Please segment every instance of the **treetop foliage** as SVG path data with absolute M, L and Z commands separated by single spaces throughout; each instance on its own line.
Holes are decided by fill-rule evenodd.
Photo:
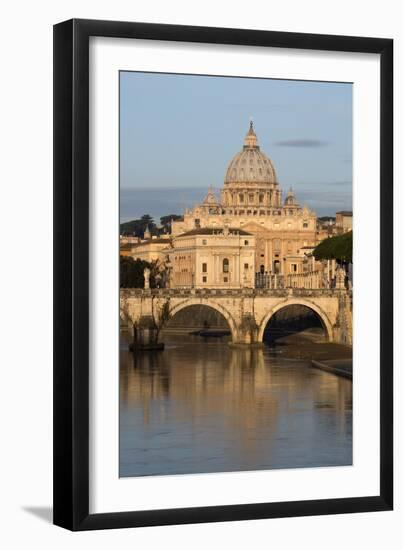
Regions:
M 141 218 L 121 223 L 120 226 L 120 234 L 122 235 L 127 234 L 134 235 L 142 239 L 147 228 L 148 228 L 152 236 L 157 236 L 164 234 L 171 233 L 171 221 L 182 220 L 182 216 L 175 214 L 160 217 L 160 223 L 162 227 L 158 228 L 154 221 L 153 217 L 148 214 L 144 214 Z
M 156 269 L 155 265 L 143 260 L 136 259 L 136 260 L 129 256 L 124 256 L 120 255 L 120 288 L 144 288 L 144 269 L 149 268 L 151 272 L 150 277 L 150 287 L 155 288 L 155 281 Z
M 314 249 L 313 254 L 316 260 L 335 259 L 340 262 L 352 263 L 353 254 L 352 251 L 352 231 L 351 231 L 344 234 L 328 238 L 324 240 Z

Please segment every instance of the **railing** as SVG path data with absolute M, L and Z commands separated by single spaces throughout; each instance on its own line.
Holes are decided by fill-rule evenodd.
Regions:
M 256 273 L 255 278 L 255 289 L 282 289 L 286 288 L 301 289 L 329 289 L 337 287 L 336 277 L 328 278 L 327 273 L 321 270 L 315 270 L 302 273 L 293 273 L 285 276 L 279 275 Z M 341 285 L 347 289 L 352 288 L 346 277 L 346 281 Z
M 260 289 L 282 289 L 285 287 L 285 283 L 284 276 L 279 274 L 257 273 L 255 275 L 255 288 Z
M 287 275 L 287 288 L 293 288 L 314 289 L 327 288 L 323 278 L 323 272 L 319 271 L 310 271 L 305 273 L 299 273 L 291 274 Z
M 255 288 L 260 289 L 272 289 L 295 288 L 312 289 L 327 288 L 323 281 L 323 276 L 322 272 L 316 271 L 311 271 L 311 272 L 291 274 L 285 276 L 277 274 L 256 273 L 255 278 Z

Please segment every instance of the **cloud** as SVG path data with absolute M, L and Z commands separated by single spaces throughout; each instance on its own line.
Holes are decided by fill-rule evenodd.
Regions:
M 275 146 L 286 147 L 309 148 L 313 148 L 327 146 L 328 142 L 320 140 L 310 139 L 293 139 L 289 140 L 284 140 L 278 141 L 274 143 Z
M 294 182 L 293 186 L 297 189 L 300 188 L 306 190 L 311 189 L 317 189 L 318 186 L 323 189 L 327 189 L 329 187 L 348 188 L 348 189 L 352 188 L 352 180 L 340 180 L 338 181 L 310 181 Z

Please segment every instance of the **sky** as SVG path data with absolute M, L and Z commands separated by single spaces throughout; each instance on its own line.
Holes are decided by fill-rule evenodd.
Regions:
M 352 84 L 229 77 L 129 72 L 120 72 L 120 165 L 121 221 L 127 221 L 148 213 L 158 220 L 161 215 L 182 214 L 184 209 L 203 199 L 210 185 L 218 192 L 223 185 L 226 169 L 233 156 L 242 149 L 244 138 L 252 118 L 261 149 L 273 162 L 284 197 L 291 185 L 299 202 L 316 211 L 319 216 L 334 215 L 337 210 L 352 210 Z

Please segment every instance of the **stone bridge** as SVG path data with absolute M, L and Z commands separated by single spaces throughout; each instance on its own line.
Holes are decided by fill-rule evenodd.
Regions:
M 352 291 L 344 289 L 288 289 L 163 289 L 120 289 L 120 314 L 122 321 L 130 324 L 134 327 L 155 327 L 159 332 L 180 310 L 193 305 L 201 305 L 210 307 L 222 314 L 229 326 L 233 344 L 257 344 L 262 343 L 265 329 L 272 316 L 278 311 L 289 305 L 299 305 L 306 306 L 315 312 L 319 318 L 330 342 L 352 344 Z

